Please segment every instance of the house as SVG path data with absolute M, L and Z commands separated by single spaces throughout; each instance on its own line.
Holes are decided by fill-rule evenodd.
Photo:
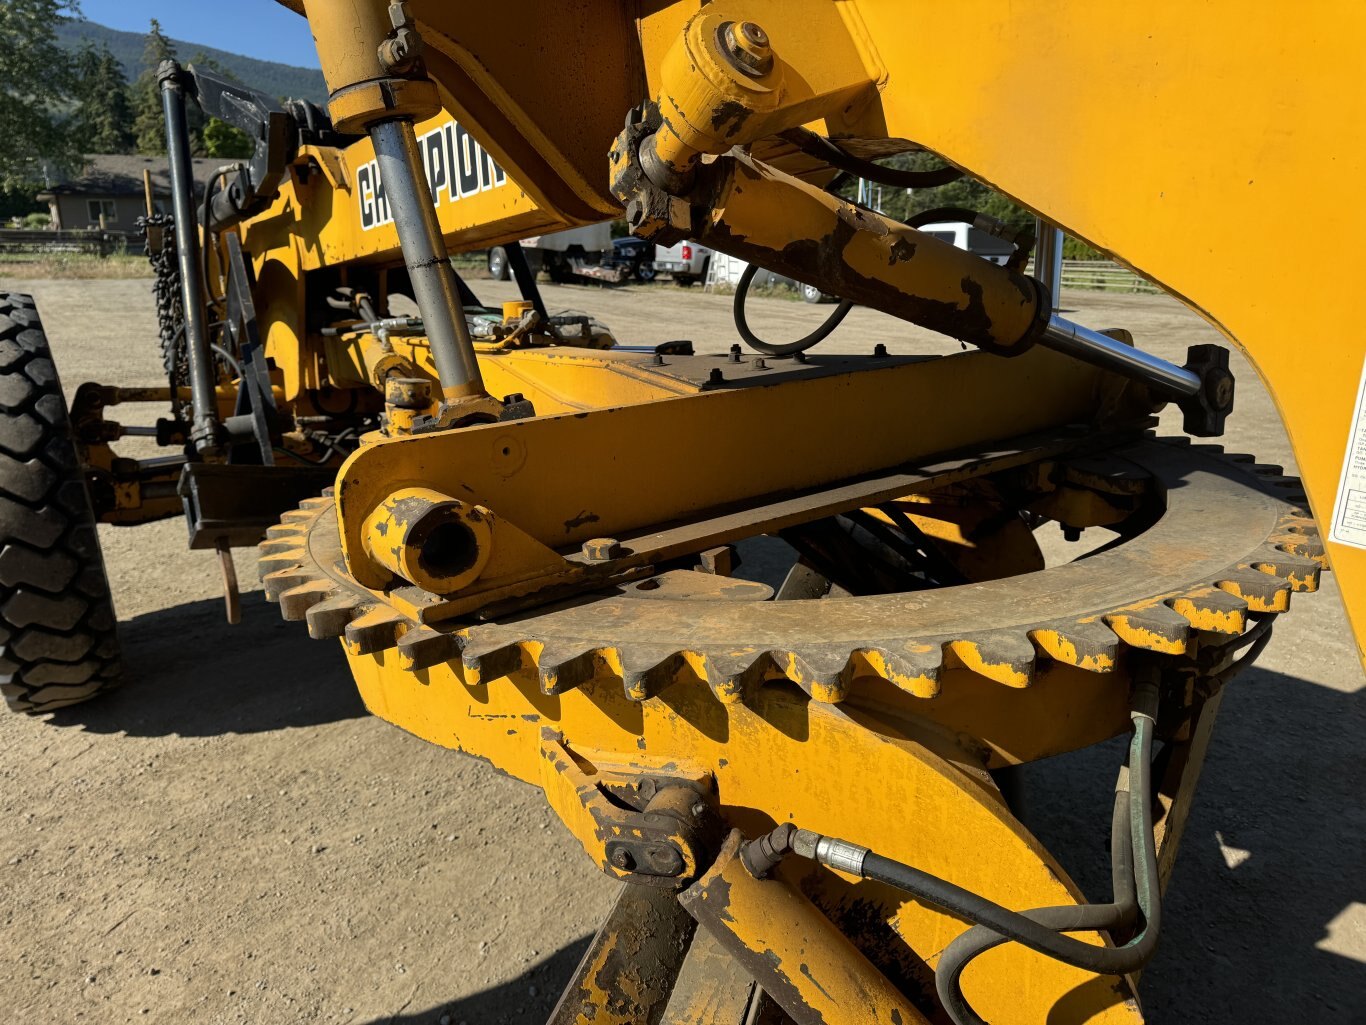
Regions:
M 83 173 L 51 186 L 37 196 L 37 200 L 48 204 L 54 230 L 103 229 L 128 232 L 136 230 L 136 220 L 145 214 L 144 171 L 150 171 L 156 208 L 160 213 L 171 209 L 169 166 L 167 158 L 136 155 L 90 155 Z M 203 197 L 204 181 L 224 162 L 220 159 L 202 158 L 193 160 L 197 197 Z

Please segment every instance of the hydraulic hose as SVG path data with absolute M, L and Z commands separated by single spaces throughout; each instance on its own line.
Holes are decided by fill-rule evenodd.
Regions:
M 1153 822 L 1152 748 L 1157 706 L 1157 686 L 1149 679 L 1137 685 L 1131 718 L 1135 726 L 1129 747 L 1127 782 L 1121 779 L 1112 826 L 1114 901 L 1110 905 L 1045 908 L 1020 914 L 931 874 L 880 855 L 852 843 L 799 830 L 788 824 L 750 844 L 744 855 L 751 872 L 763 876 L 785 853 L 794 852 L 830 867 L 897 888 L 975 924 L 946 949 L 935 977 L 938 991 L 956 1025 L 986 1025 L 964 1001 L 959 986 L 963 970 L 979 953 L 1010 940 L 1064 963 L 1097 974 L 1124 975 L 1144 966 L 1154 953 L 1160 928 L 1160 887 Z M 1113 927 L 1133 918 L 1135 907 L 1143 922 L 1140 930 L 1120 947 L 1095 946 L 1062 934 Z
M 1058 933 L 1084 931 L 1113 930 L 1132 922 L 1138 909 L 1136 901 L 1132 846 L 1130 837 L 1131 799 L 1128 788 L 1127 766 L 1116 789 L 1111 832 L 1112 878 L 1112 903 L 1097 905 L 1068 905 L 1024 911 L 1022 915 Z M 956 1025 L 987 1025 L 984 1019 L 977 1015 L 962 993 L 961 976 L 969 964 L 981 954 L 1008 941 L 1005 937 L 980 924 L 962 934 L 946 947 L 935 970 L 936 987 L 941 1002 Z
M 1133 787 L 1130 821 L 1131 842 L 1135 853 L 1137 901 L 1145 923 L 1139 933 L 1122 947 L 1098 947 L 1059 934 L 1033 920 L 932 875 L 869 851 L 863 861 L 862 875 L 910 893 L 1012 940 L 1069 965 L 1099 974 L 1126 974 L 1143 966 L 1155 950 L 1160 917 L 1158 875 L 1151 802 L 1151 761 L 1153 720 L 1145 713 L 1135 713 L 1129 773 Z
M 781 133 L 781 137 L 798 148 L 804 154 L 857 177 L 890 187 L 907 188 L 931 188 L 951 183 L 964 177 L 964 171 L 950 165 L 927 171 L 913 171 L 886 167 L 853 155 L 829 139 L 803 128 L 794 128 Z
M 811 348 L 829 336 L 840 325 L 855 304 L 844 299 L 821 326 L 809 334 L 791 343 L 777 345 L 763 341 L 754 334 L 748 323 L 745 306 L 749 290 L 756 274 L 761 268 L 755 264 L 750 264 L 745 270 L 736 286 L 734 305 L 734 319 L 736 328 L 742 339 L 755 350 L 769 356 L 778 357 L 792 356 Z

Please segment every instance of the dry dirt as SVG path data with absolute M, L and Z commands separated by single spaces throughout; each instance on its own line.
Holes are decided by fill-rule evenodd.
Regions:
M 364 714 L 336 647 L 315 642 L 250 593 L 241 627 L 224 625 L 212 556 L 186 551 L 181 522 L 103 531 L 132 683 L 115 696 L 43 719 L 0 716 L 0 1002 L 6 1022 L 540 1023 L 608 903 L 614 886 L 597 874 L 534 791 L 477 763 L 429 746 Z M 1167 904 L 1164 940 L 1141 988 L 1152 1022 L 1366 1022 L 1366 890 L 1362 676 L 1331 578 L 1319 597 L 1300 599 L 1262 660 L 1229 693 Z M 158 379 L 154 321 L 147 281 L 0 281 L 0 287 L 36 294 L 68 389 L 86 379 L 135 384 Z M 1103 852 L 1113 752 L 1087 753 L 1031 768 L 1031 822 L 1090 893 L 1107 885 Z M 728 299 L 667 286 L 618 290 L 546 287 L 551 307 L 590 310 L 613 326 L 624 344 L 690 337 L 706 352 L 732 342 Z M 1075 293 L 1064 299 L 1085 324 L 1131 327 L 1142 345 L 1171 358 L 1214 332 L 1166 298 Z M 1229 432 L 1229 445 L 1290 466 L 1288 444 L 1253 374 L 1240 363 L 1240 407 Z M 859 309 L 828 345 L 865 350 L 884 340 L 896 351 L 938 347 L 933 337 Z M 768 298 L 755 304 L 758 330 L 791 336 L 829 311 Z M 508 284 L 475 283 L 488 299 L 512 297 Z M 255 580 L 251 555 L 237 554 L 243 582 Z

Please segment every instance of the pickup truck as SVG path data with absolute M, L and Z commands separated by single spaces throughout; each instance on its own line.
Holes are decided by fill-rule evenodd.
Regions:
M 687 287 L 699 281 L 706 281 L 712 250 L 695 242 L 686 241 L 667 248 L 658 248 L 655 256 L 654 267 L 657 274 L 670 274 L 677 284 Z

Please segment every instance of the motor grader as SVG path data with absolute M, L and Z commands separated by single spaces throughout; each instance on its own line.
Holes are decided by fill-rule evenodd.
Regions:
M 1366 149 L 1340 117 L 1358 91 L 1347 49 L 1366 26 L 1361 8 L 1331 2 L 1271 24 L 1234 5 L 907 4 L 886 0 L 739 0 L 470 5 L 423 0 L 282 0 L 310 21 L 330 95 L 328 110 L 274 101 L 169 63 L 162 70 L 175 214 L 150 220 L 169 382 L 163 389 L 81 388 L 67 416 L 32 303 L 9 296 L 1 323 L 6 698 L 40 712 L 113 684 L 118 651 L 93 526 L 185 513 L 194 545 L 221 549 L 259 542 L 265 595 L 316 638 L 339 640 L 368 709 L 402 728 L 537 786 L 589 857 L 624 885 L 551 1018 L 554 1023 L 1138 1022 L 1137 977 L 1158 944 L 1162 899 L 1224 690 L 1263 649 L 1294 592 L 1313 591 L 1330 561 L 1355 616 L 1366 568 L 1366 438 L 1351 267 L 1313 255 L 1271 260 L 1264 230 L 1328 164 L 1346 180 L 1366 172 Z M 664 246 L 686 238 L 964 343 L 957 355 L 820 353 L 821 331 L 795 343 L 625 351 L 589 322 L 555 322 L 516 252 L 517 239 L 614 217 Z M 1226 348 L 1196 345 L 1183 366 L 1154 357 L 1124 330 L 1093 332 L 1060 316 L 1047 259 L 989 262 L 843 197 L 840 176 L 931 189 L 966 172 L 1145 275 L 1207 318 L 1254 363 L 1287 425 L 1304 480 L 1192 439 L 1219 436 L 1235 399 Z M 1127 736 L 1110 823 L 1113 893 L 1089 900 L 1017 819 L 1001 770 Z M 194 194 L 184 128 L 187 97 L 250 131 L 256 154 Z M 526 300 L 501 311 L 480 308 L 449 254 L 507 245 Z M 155 461 L 115 458 L 109 408 L 138 400 L 170 404 L 157 438 L 178 453 Z M 769 584 L 735 576 L 737 549 L 766 534 L 791 546 L 786 576 Z M 1108 538 L 1075 561 L 1045 566 L 1035 534 L 1044 525 Z M 943 170 L 900 172 L 877 161 L 913 150 L 939 155 Z M 1158 435 L 1156 413 L 1178 405 L 1185 432 Z

